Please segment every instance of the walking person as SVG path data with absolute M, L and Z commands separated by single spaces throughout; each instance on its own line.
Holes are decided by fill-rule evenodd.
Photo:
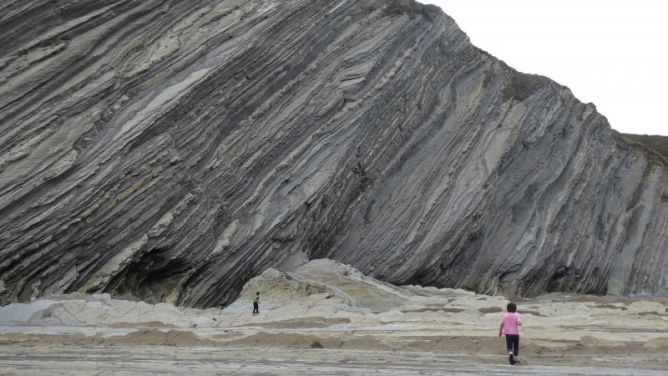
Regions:
M 253 314 L 259 314 L 259 307 L 260 293 L 258 292 L 257 291 L 253 299 Z
M 519 357 L 519 349 L 520 327 L 522 324 L 521 318 L 517 311 L 516 304 L 510 302 L 507 306 L 507 313 L 504 314 L 500 324 L 499 333 L 499 338 L 505 333 L 507 349 L 509 358 L 509 363 L 513 365 L 520 362 Z

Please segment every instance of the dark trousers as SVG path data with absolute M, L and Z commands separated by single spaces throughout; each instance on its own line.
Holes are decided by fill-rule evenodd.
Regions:
M 507 334 L 506 335 L 506 340 L 508 353 L 513 352 L 514 356 L 518 356 L 519 354 L 519 335 Z
M 253 312 L 251 313 L 259 313 L 259 304 L 255 302 L 253 304 Z

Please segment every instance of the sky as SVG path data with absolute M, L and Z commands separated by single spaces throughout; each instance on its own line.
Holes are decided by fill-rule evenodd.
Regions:
M 424 3 L 436 4 L 452 17 L 467 34 L 474 44 L 522 72 L 544 75 L 568 87 L 580 101 L 594 103 L 600 113 L 607 117 L 612 127 L 623 133 L 668 135 L 668 117 L 665 113 L 668 108 L 668 1 L 664 0 L 419 0 Z

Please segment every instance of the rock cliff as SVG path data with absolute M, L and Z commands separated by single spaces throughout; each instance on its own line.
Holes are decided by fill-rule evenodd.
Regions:
M 54 292 L 104 292 L 190 306 L 208 306 L 232 302 L 245 282 L 270 266 L 290 266 L 306 259 L 327 257 L 351 264 L 372 276 L 391 283 L 462 287 L 480 292 L 531 295 L 556 290 L 603 294 L 658 294 L 668 292 L 668 169 L 665 157 L 654 148 L 615 133 L 593 105 L 580 103 L 568 89 L 542 76 L 523 75 L 471 44 L 455 22 L 435 7 L 402 0 L 250 0 L 133 1 L 111 0 L 8 0 L 0 4 L 0 302 L 19 301 Z

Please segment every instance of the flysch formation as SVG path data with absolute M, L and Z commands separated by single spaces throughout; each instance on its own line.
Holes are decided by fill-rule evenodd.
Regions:
M 553 291 L 650 296 L 668 292 L 668 166 L 655 144 L 617 134 L 591 104 L 580 103 L 568 89 L 544 77 L 519 73 L 473 45 L 452 19 L 437 8 L 406 0 L 198 0 L 182 1 L 60 0 L 10 0 L 0 3 L 0 304 L 56 293 L 107 293 L 187 306 L 204 307 L 232 303 L 246 281 L 270 267 L 290 267 L 309 259 L 326 257 L 350 264 L 383 282 L 464 288 L 481 292 L 530 296 Z

